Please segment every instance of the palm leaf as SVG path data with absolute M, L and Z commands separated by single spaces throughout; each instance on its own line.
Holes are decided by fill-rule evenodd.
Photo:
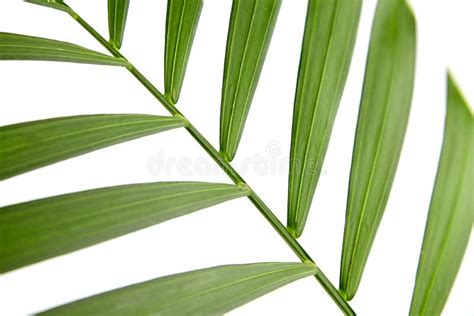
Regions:
M 194 37 L 198 24 L 203 3 L 202 0 L 168 0 L 166 23 L 165 52 L 165 96 L 173 103 L 177 103 L 183 82 L 189 56 L 193 42 Z
M 0 180 L 5 179 L 44 166 L 108 146 L 171 129 L 185 126 L 185 121 L 181 118 L 128 114 L 116 114 L 112 115 L 92 115 L 65 117 L 22 123 L 0 127 Z
M 348 73 L 356 37 L 362 2 L 361 0 L 337 0 L 333 1 L 317 0 L 310 0 L 308 4 L 305 30 L 301 54 L 294 110 L 290 164 L 288 214 L 288 229 L 294 236 L 299 237 L 303 230 L 309 211 L 328 145 L 333 125 Z
M 41 313 L 39 315 L 132 315 L 221 315 L 252 300 L 294 281 L 315 274 L 317 269 L 314 265 L 307 263 L 256 263 L 248 264 L 220 266 L 163 277 L 94 296 Z
M 5 272 L 89 246 L 154 225 L 173 218 L 177 217 L 236 198 L 249 195 L 248 189 L 233 185 L 191 182 L 171 182 L 167 183 L 136 184 L 98 189 L 48 198 L 0 208 L 0 272 Z
M 474 209 L 472 194 L 472 190 L 474 186 L 474 117 L 472 112 L 451 77 L 448 77 L 448 96 L 447 113 L 443 146 L 429 213 L 418 269 L 411 307 L 409 315 L 440 315 L 450 292 L 467 246 L 472 228 Z
M 129 0 L 108 0 L 108 19 L 109 29 L 110 43 L 118 49 L 121 47 L 123 39 L 123 34 L 124 34 L 127 16 L 129 4 Z
M 128 62 L 122 58 L 118 58 L 106 55 L 74 44 L 48 39 L 24 35 L 0 32 L 0 60 L 31 60 L 54 61 L 108 65 L 124 66 L 128 66 Z
M 246 119 L 269 45 L 282 0 L 234 0 L 233 3 L 228 35 L 224 71 L 224 76 L 221 107 L 220 134 L 220 150 L 226 160 L 231 161 L 235 155 L 243 130 Z
M 351 299 L 355 294 L 360 282 L 364 267 L 366 262 L 386 205 L 393 181 L 401 151 L 409 115 L 414 80 L 416 35 L 414 17 L 404 0 L 380 0 L 377 6 L 369 50 L 356 134 L 350 179 L 341 268 L 340 287 L 347 299 Z
M 43 6 L 52 8 L 69 13 L 72 13 L 72 10 L 61 0 L 23 0 L 26 2 Z

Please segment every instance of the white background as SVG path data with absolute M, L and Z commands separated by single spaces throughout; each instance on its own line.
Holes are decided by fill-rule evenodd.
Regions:
M 474 48 L 472 38 L 474 4 L 469 0 L 441 1 L 411 0 L 418 22 L 418 53 L 416 83 L 411 116 L 404 148 L 390 199 L 367 265 L 358 294 L 351 304 L 360 315 L 405 315 L 408 311 L 428 207 L 441 145 L 445 107 L 445 67 L 448 62 L 470 102 L 474 105 Z M 83 250 L 0 276 L 0 315 L 22 315 L 39 311 L 92 294 L 164 275 L 222 264 L 267 261 L 297 261 L 296 257 L 247 199 L 240 199 L 202 211 Z M 175 180 L 230 181 L 212 163 L 205 153 L 184 130 L 176 130 L 111 147 L 0 182 L 0 206 L 43 197 L 93 188 L 130 183 Z M 294 91 L 307 1 L 285 0 L 283 4 L 238 154 L 233 164 L 282 220 L 286 221 L 287 169 Z M 42 62 L 0 62 L 0 125 L 51 117 L 99 113 L 133 113 L 168 114 L 125 69 L 112 67 Z M 337 285 L 351 153 L 371 23 L 376 0 L 365 0 L 354 58 L 309 219 L 301 243 L 333 282 Z M 214 145 L 218 145 L 220 94 L 226 37 L 231 1 L 206 0 L 203 9 L 180 101 L 178 106 Z M 163 84 L 163 54 L 166 1 L 137 0 L 132 2 L 122 52 L 162 90 Z M 105 51 L 65 13 L 12 0 L 1 0 L 0 5 L 0 31 L 40 36 L 73 42 L 100 51 Z M 294 283 L 234 311 L 232 315 L 340 315 L 339 310 L 312 277 Z M 473 315 L 474 248 L 472 239 L 444 315 Z M 69 4 L 101 33 L 107 35 L 106 1 L 71 0 Z M 255 165 L 259 160 L 268 163 L 267 168 Z

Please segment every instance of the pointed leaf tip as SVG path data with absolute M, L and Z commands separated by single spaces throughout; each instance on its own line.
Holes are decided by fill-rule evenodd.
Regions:
M 110 42 L 115 48 L 120 49 L 122 45 L 125 29 L 128 11 L 129 5 L 129 0 L 108 0 L 108 16 L 109 32 Z
M 448 84 L 447 113 L 446 118 L 443 144 L 435 184 L 433 191 L 417 272 L 415 285 L 409 315 L 418 316 L 441 315 L 446 302 L 453 285 L 470 237 L 474 215 L 472 192 L 474 185 L 474 118 L 469 106 L 462 96 L 451 75 L 448 76 Z
M 313 275 L 316 271 L 316 267 L 303 263 L 254 263 L 252 264 L 226 265 L 167 276 L 115 290 L 97 295 L 49 310 L 39 314 L 44 316 L 63 315 L 101 315 L 105 314 L 120 315 L 173 315 L 177 316 L 194 315 L 221 315 L 294 281 Z
M 358 288 L 369 253 L 386 206 L 397 167 L 409 117 L 414 80 L 416 45 L 416 30 L 415 21 L 411 11 L 403 0 L 379 0 L 373 24 L 355 139 L 350 178 L 340 275 L 340 288 L 349 300 L 353 298 Z
M 281 4 L 281 0 L 234 0 L 233 2 L 228 33 L 224 72 L 223 88 L 221 106 L 220 133 L 220 149 L 227 161 L 232 161 L 236 153 L 243 131 L 246 119 L 259 78 L 270 42 Z
M 305 224 L 322 167 L 333 125 L 348 73 L 354 47 L 362 4 L 362 0 L 336 0 L 332 1 L 310 0 L 308 6 L 300 62 L 294 108 L 290 160 L 288 195 L 288 229 L 294 237 L 299 237 L 302 233 Z
M 165 95 L 170 102 L 174 104 L 178 101 L 182 86 L 194 38 L 198 24 L 201 11 L 203 4 L 203 0 L 168 0 L 166 23 L 165 52 Z

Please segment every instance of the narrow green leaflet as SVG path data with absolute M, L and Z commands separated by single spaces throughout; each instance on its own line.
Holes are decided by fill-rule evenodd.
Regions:
M 0 181 L 5 179 L 41 167 L 105 147 L 167 130 L 185 126 L 185 121 L 181 118 L 131 114 L 114 114 L 110 115 L 92 115 L 65 117 L 22 123 L 0 127 Z
M 224 71 L 224 75 L 221 107 L 220 130 L 220 150 L 226 160 L 231 161 L 234 157 L 243 132 L 244 126 L 270 42 L 282 0 L 234 0 L 233 3 L 228 35 Z
M 375 16 L 371 37 L 354 146 L 354 151 L 351 170 L 340 275 L 340 289 L 349 300 L 353 298 L 360 282 L 365 265 L 388 199 L 399 159 L 409 116 L 414 81 L 416 40 L 416 29 L 415 20 L 410 9 L 404 0 L 379 0 Z
M 129 0 L 108 0 L 108 19 L 109 29 L 110 43 L 118 49 L 121 47 L 123 39 L 123 34 L 124 34 L 127 16 L 129 4 Z
M 193 42 L 194 37 L 198 24 L 203 2 L 202 0 L 168 0 L 166 23 L 165 52 L 165 95 L 171 103 L 177 103 L 183 82 L 188 61 Z
M 250 190 L 235 185 L 193 182 L 166 182 L 162 183 L 136 184 L 99 189 L 58 196 L 0 208 L 0 273 L 5 272 L 89 246 L 157 224 L 223 202 L 248 195 Z
M 122 58 L 118 58 L 106 55 L 74 44 L 48 39 L 24 35 L 0 32 L 0 60 L 31 60 L 54 61 L 108 65 L 127 66 L 128 62 Z
M 308 5 L 305 30 L 301 54 L 294 110 L 290 159 L 290 168 L 288 200 L 288 229 L 296 238 L 301 235 L 307 218 L 328 145 L 333 125 L 348 73 L 354 47 L 362 4 L 362 0 L 337 0 L 333 1 L 319 0 L 310 0 Z
M 52 8 L 69 13 L 72 13 L 72 10 L 61 0 L 23 0 L 26 2 L 43 6 Z
M 317 268 L 309 263 L 254 263 L 246 264 L 220 266 L 173 275 L 167 276 L 122 288 L 87 298 L 40 313 L 39 315 L 177 315 L 221 315 L 233 309 L 285 285 L 302 278 L 313 275 L 317 272 Z
M 472 228 L 474 209 L 474 203 L 472 191 L 474 187 L 474 117 L 472 111 L 462 96 L 451 77 L 448 77 L 448 92 L 447 113 L 443 146 L 431 202 L 417 274 L 415 287 L 411 304 L 410 315 L 440 315 L 453 285 L 463 257 L 470 235 Z

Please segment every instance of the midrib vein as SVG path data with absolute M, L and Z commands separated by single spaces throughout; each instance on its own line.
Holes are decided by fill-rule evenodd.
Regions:
M 180 125 L 178 121 L 174 122 L 171 116 L 169 122 L 160 122 L 160 120 L 147 120 L 139 121 L 128 123 L 120 123 L 97 127 L 85 129 L 85 130 L 76 131 L 63 134 L 56 136 L 47 137 L 38 142 L 35 143 L 35 147 L 41 144 L 49 142 L 54 140 L 58 140 L 72 136 L 75 136 L 101 130 L 113 128 L 117 127 L 121 127 L 137 125 L 144 123 L 158 123 L 158 124 L 151 129 L 157 129 L 171 127 L 176 125 Z M 0 154 L 11 152 L 25 147 L 29 147 L 29 144 L 26 144 L 8 148 L 5 150 L 0 150 Z M 150 129 L 142 129 L 133 132 L 146 131 Z M 128 135 L 126 134 L 123 134 L 115 136 L 119 137 L 122 135 Z M 107 141 L 107 138 L 104 138 L 103 141 Z M 166 123 L 161 125 L 159 123 Z
M 315 116 L 319 107 L 320 103 L 320 98 L 329 58 L 329 51 L 331 51 L 333 40 L 333 33 L 337 19 L 337 16 L 339 8 L 339 1 L 336 1 L 335 7 L 334 9 L 332 18 L 328 44 L 325 53 L 322 72 L 321 75 L 316 96 L 315 105 L 312 112 L 311 119 L 309 134 L 308 134 L 311 140 L 315 124 Z M 297 202 L 295 213 L 295 217 L 297 220 L 301 212 L 300 208 L 302 189 L 302 185 L 305 178 L 304 174 L 306 167 L 309 148 L 311 142 L 309 139 L 306 144 L 304 153 L 302 170 L 298 187 Z M 316 158 L 319 159 L 319 157 Z
M 119 1 L 121 0 L 111 0 L 114 1 L 114 7 L 113 26 L 113 39 L 112 39 L 118 47 L 119 40 L 118 29 L 118 11 Z
M 265 49 L 265 45 L 272 22 L 275 12 L 273 5 L 272 7 L 272 11 L 265 29 L 263 40 L 264 45 L 261 45 L 258 55 L 257 61 L 261 61 L 260 60 Z M 244 124 L 244 120 L 246 116 L 244 111 L 240 117 L 238 126 L 242 126 Z M 252 77 L 250 82 L 253 82 L 257 73 L 257 69 L 259 68 L 257 64 L 253 69 Z M 252 93 L 252 89 L 250 88 L 247 93 L 246 95 L 245 102 L 244 104 L 248 104 L 250 97 Z
M 100 212 L 101 220 L 88 221 L 81 231 L 94 232 L 90 234 L 81 234 L 82 238 L 96 239 L 107 234 L 115 236 L 119 236 L 155 225 L 207 208 L 210 204 L 224 202 L 233 199 L 245 196 L 240 192 L 229 192 L 228 194 L 222 195 L 205 200 L 206 206 L 200 208 L 198 202 L 192 201 L 164 210 L 159 211 L 158 213 L 148 212 L 138 214 L 134 213 L 134 215 L 140 215 L 132 218 L 122 212 L 119 216 L 115 216 L 112 224 L 109 219 L 105 219 L 102 217 L 114 210 L 110 209 Z M 55 232 L 61 234 L 62 230 L 57 228 L 60 224 L 47 227 L 50 234 L 47 236 L 43 234 L 41 236 L 35 236 L 33 243 L 34 247 L 30 247 L 26 250 L 21 246 L 19 247 L 24 258 L 44 250 L 48 250 L 50 247 L 49 242 L 51 239 L 56 240 Z M 75 239 L 72 243 L 67 239 L 62 239 L 59 243 L 60 247 L 68 246 L 71 250 L 71 245 L 78 244 Z M 106 241 L 116 237 L 111 237 L 95 242 L 88 242 L 87 245 L 92 245 Z M 15 253 L 18 248 L 18 244 L 10 249 L 9 253 Z M 33 234 L 44 231 L 45 226 L 41 226 L 42 229 L 38 231 L 32 230 Z M 113 230 L 124 230 L 125 227 L 126 233 L 120 232 L 121 233 L 110 232 Z M 168 217 L 170 213 L 174 213 L 183 212 L 175 216 Z M 130 206 L 144 204 L 140 202 L 138 203 L 130 203 Z M 25 245 L 25 239 L 23 238 L 21 245 Z M 66 225 L 74 223 L 73 221 L 68 221 Z M 150 200 L 145 203 L 158 202 Z M 150 221 L 152 223 L 142 224 L 146 221 Z M 38 245 L 39 240 L 42 244 Z M 128 220 L 126 223 L 122 220 Z M 32 240 L 28 238 L 26 241 Z
M 177 30 L 173 53 L 172 66 L 170 82 L 170 96 L 173 100 L 173 91 L 175 87 L 174 83 L 175 79 L 175 74 L 178 70 L 176 69 L 176 65 L 178 50 L 181 34 L 182 26 L 185 14 L 184 12 L 185 10 L 187 0 L 183 0 L 183 3 L 181 7 L 180 14 L 180 20 L 178 26 L 178 30 Z
M 255 0 L 252 12 L 252 14 L 249 26 L 249 30 L 244 47 L 242 60 L 240 64 L 239 69 L 236 86 L 234 91 L 231 105 L 231 109 L 229 121 L 225 143 L 228 151 L 231 150 L 230 155 L 232 156 L 234 151 L 231 147 L 230 135 L 233 129 L 233 124 L 234 116 L 235 112 L 236 100 L 240 86 L 243 66 L 246 60 L 248 45 L 250 37 L 250 31 L 251 33 L 254 21 L 257 3 L 258 3 L 258 0 Z
M 237 28 L 236 22 L 229 26 L 230 30 L 233 30 L 228 39 L 228 49 L 226 49 L 226 57 L 224 71 L 224 82 L 222 94 L 222 107 L 220 121 L 220 138 L 221 146 L 227 142 L 225 138 L 226 133 L 225 131 L 225 127 L 228 126 L 224 120 L 229 109 L 227 109 L 228 98 L 228 94 L 226 91 L 227 84 L 230 74 L 228 67 L 230 68 L 229 65 L 233 59 L 234 51 L 233 46 L 234 48 L 235 43 L 234 39 Z M 240 1 L 236 0 L 237 1 L 233 1 L 232 11 L 232 15 L 235 11 L 235 17 L 231 16 L 231 20 L 233 18 L 238 22 Z
M 255 275 L 237 280 L 238 281 L 229 282 L 217 287 L 212 288 L 208 290 L 197 293 L 193 295 L 188 296 L 180 300 L 175 301 L 172 303 L 161 307 L 160 310 L 164 310 L 172 308 L 180 303 L 185 302 L 204 295 L 217 291 L 242 283 L 267 276 L 278 273 L 283 272 L 289 272 L 293 270 L 301 269 L 301 266 L 295 266 L 297 267 L 287 268 L 281 269 L 268 272 Z
M 131 137 L 152 131 L 152 130 L 156 130 L 156 126 L 152 128 L 136 131 L 105 139 L 101 139 L 101 140 L 89 143 L 85 145 L 76 147 L 74 150 L 66 149 L 55 153 L 55 155 L 51 157 L 55 159 L 61 156 L 69 153 L 75 154 L 81 151 L 90 147 L 93 147 L 97 145 L 102 145 L 106 144 L 111 141 L 115 141 L 115 140 L 124 138 Z M 22 164 L 15 165 L 14 168 L 9 168 L 5 169 L 7 173 L 13 171 L 11 170 L 16 170 L 35 165 L 45 159 L 43 157 L 39 157 L 39 158 L 31 160 Z
M 382 125 L 380 133 L 378 133 L 380 136 L 378 140 L 374 159 L 371 168 L 367 185 L 367 189 L 364 196 L 362 207 L 360 214 L 358 218 L 356 231 L 354 241 L 353 247 L 352 248 L 347 276 L 347 282 L 350 282 L 350 277 L 352 273 L 354 259 L 359 240 L 361 227 L 362 227 L 362 220 L 364 217 L 366 212 L 368 197 L 371 191 L 373 179 L 374 174 L 379 161 L 378 158 L 380 153 L 382 141 L 388 119 L 389 105 L 393 87 L 394 81 L 394 70 L 395 66 L 392 62 L 390 70 L 390 81 L 389 88 L 386 99 L 384 103 L 384 108 Z M 398 53 L 398 24 L 395 19 L 393 23 L 395 23 L 395 41 L 391 44 L 394 45 L 394 60 L 396 60 Z M 364 250 L 363 256 L 365 257 L 365 252 L 368 250 Z M 362 272 L 357 272 L 359 276 Z
M 323 153 L 325 146 L 327 151 L 327 145 L 324 143 L 329 141 L 328 139 L 326 142 L 326 137 L 327 133 L 331 131 L 334 121 L 333 116 L 334 116 L 333 112 L 338 110 L 340 99 L 342 96 L 343 90 L 343 86 L 341 90 L 341 81 L 343 81 L 343 75 L 346 70 L 347 65 L 343 64 L 340 68 L 340 71 L 337 80 L 334 92 L 332 96 L 331 107 L 327 122 L 323 131 L 322 143 L 316 157 L 318 162 L 321 155 L 326 155 Z M 347 54 L 351 46 L 353 46 L 353 37 L 349 37 L 349 40 L 346 40 L 346 44 L 343 55 L 344 61 L 350 64 L 351 59 L 347 60 Z M 311 181 L 318 181 L 318 179 L 314 179 Z M 336 17 L 337 20 L 339 18 L 339 14 Z M 319 167 L 321 170 L 322 164 L 321 162 L 321 167 Z M 336 102 L 339 104 L 334 104 Z M 309 197 L 306 198 L 309 199 Z
M 308 72 L 309 64 L 308 62 L 300 69 L 303 74 L 302 82 L 301 93 L 297 93 L 295 104 L 295 116 L 293 124 L 293 127 L 295 135 L 294 141 L 292 141 L 291 147 L 290 160 L 296 158 L 297 141 L 299 138 L 299 134 L 300 128 L 296 128 L 300 126 L 300 119 L 302 114 L 301 107 L 302 97 L 308 85 L 304 83 L 306 83 L 309 71 Z M 309 34 L 308 52 L 304 55 L 311 56 L 315 46 L 312 45 L 315 37 Z M 296 177 L 293 172 L 291 172 L 292 167 L 290 170 L 290 187 L 293 188 Z M 293 197 L 292 199 L 293 191 L 294 190 L 290 190 L 289 202 L 290 211 L 294 212 L 292 205 Z M 307 28 L 313 27 L 318 25 L 314 22 L 314 26 L 312 25 Z M 306 37 L 307 36 L 303 36 L 303 44 Z M 311 29 L 307 32 L 312 33 Z M 295 164 L 291 164 L 291 166 L 296 166 Z M 302 51 L 305 47 L 304 43 Z M 305 28 L 305 34 L 306 32 L 306 26 Z M 297 169 L 296 167 L 293 168 Z M 296 219 L 296 212 L 295 217 Z M 309 13 L 308 16 L 309 19 Z
M 0 42 L 0 48 L 20 48 L 36 50 L 49 50 L 57 52 L 62 52 L 74 54 L 80 54 L 90 56 L 97 56 L 110 58 L 115 59 L 120 59 L 115 57 L 114 57 L 103 54 L 99 52 L 96 52 L 80 46 L 74 44 L 70 44 L 70 46 L 66 43 L 59 43 L 63 46 L 50 46 L 46 45 L 40 46 L 34 46 L 27 44 L 21 44 L 13 43 L 7 44 L 3 43 L 2 45 Z M 2 54 L 0 52 L 0 57 Z M 29 52 L 24 52 L 27 53 Z
M 457 190 L 453 210 L 455 210 L 450 218 L 446 233 L 446 238 L 442 242 L 441 251 L 440 255 L 436 257 L 434 266 L 435 268 L 433 273 L 429 280 L 428 287 L 426 291 L 422 301 L 422 305 L 420 315 L 424 315 L 424 311 L 427 309 L 431 294 L 433 290 L 435 281 L 441 267 L 441 263 L 445 256 L 448 247 L 448 242 L 451 236 L 451 232 L 452 230 L 455 217 L 458 215 L 457 208 L 460 198 L 462 190 Z M 459 157 L 463 157 L 463 166 L 461 175 L 459 182 L 458 188 L 463 188 L 467 177 L 463 175 L 467 174 L 468 165 L 467 161 L 469 156 L 470 155 L 465 153 L 469 150 L 469 146 L 460 146 L 464 149 L 461 156 Z
M 184 58 L 184 63 L 187 63 L 188 59 L 189 59 L 190 49 L 194 35 L 195 29 L 196 21 L 198 17 L 200 8 L 201 5 L 200 0 L 198 0 L 195 8 L 196 8 L 193 15 L 191 23 L 191 27 L 189 36 L 187 38 L 186 44 L 184 52 L 185 53 Z M 179 93 L 181 88 L 180 86 L 182 81 L 183 81 L 185 73 L 186 72 L 182 71 L 179 74 L 179 83 L 177 92 Z
M 69 214 L 66 220 L 59 223 L 50 222 L 50 225 L 42 225 L 39 227 L 30 227 L 31 230 L 25 232 L 29 233 L 37 231 L 44 231 L 48 229 L 54 230 L 55 227 L 61 227 L 65 225 L 80 221 L 86 221 L 91 218 L 99 218 L 109 213 L 122 210 L 127 208 L 140 206 L 152 203 L 157 203 L 162 201 L 171 200 L 175 198 L 189 198 L 198 194 L 210 193 L 212 192 L 217 193 L 221 191 L 229 191 L 229 195 L 241 194 L 245 193 L 234 190 L 237 192 L 231 192 L 236 188 L 228 187 L 218 187 L 216 188 L 208 188 L 184 192 L 178 192 L 171 194 L 130 202 L 124 204 L 102 209 L 91 213 L 78 213 L 76 217 Z M 212 197 L 200 200 L 191 200 L 190 202 L 177 205 L 168 209 L 162 209 L 151 215 L 161 214 L 195 204 L 203 204 L 218 199 L 224 198 L 228 195 L 219 194 Z M 128 214 L 123 214 L 122 218 L 128 216 Z M 109 220 L 105 218 L 104 222 L 108 222 Z M 67 201 L 63 205 L 68 206 Z M 56 211 L 58 211 L 59 207 L 55 207 Z M 118 218 L 120 216 L 115 216 L 114 219 Z M 136 211 L 133 215 L 137 215 Z

